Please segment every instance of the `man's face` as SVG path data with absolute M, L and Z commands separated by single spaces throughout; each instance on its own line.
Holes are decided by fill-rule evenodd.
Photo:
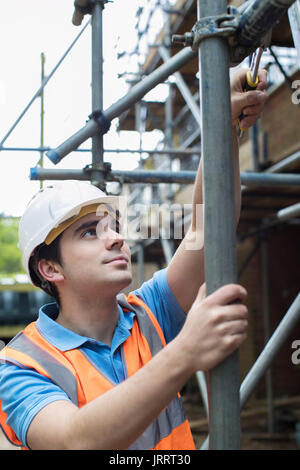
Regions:
M 74 223 L 63 232 L 60 242 L 60 247 L 62 258 L 62 267 L 65 280 L 75 289 L 82 294 L 95 291 L 99 292 L 115 294 L 130 284 L 132 277 L 130 254 L 130 249 L 119 232 L 118 234 L 118 224 L 114 218 L 109 214 L 97 215 L 93 213 L 85 216 Z

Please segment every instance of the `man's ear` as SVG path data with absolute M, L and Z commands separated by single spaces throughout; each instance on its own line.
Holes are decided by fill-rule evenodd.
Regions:
M 38 263 L 38 268 L 40 273 L 43 278 L 50 282 L 62 282 L 64 279 L 62 268 L 57 262 L 51 261 L 45 259 L 41 259 Z

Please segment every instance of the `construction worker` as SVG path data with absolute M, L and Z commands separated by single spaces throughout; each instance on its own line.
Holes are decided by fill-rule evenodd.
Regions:
M 168 267 L 156 273 L 154 277 L 128 296 L 119 293 L 132 282 L 130 251 L 119 229 L 124 209 L 122 197 L 106 196 L 102 191 L 86 182 L 67 181 L 42 190 L 30 201 L 20 222 L 19 241 L 24 266 L 33 283 L 52 295 L 57 301 L 41 307 L 37 321 L 30 324 L 1 351 L 0 378 L 0 425 L 14 445 L 33 449 L 196 449 L 178 392 L 197 370 L 208 371 L 239 347 L 246 337 L 247 322 L 246 291 L 241 285 L 232 284 L 223 286 L 210 295 L 205 297 L 203 246 L 196 250 L 188 250 L 188 244 L 202 236 L 203 224 L 195 217 L 197 205 L 202 203 L 201 164 L 196 177 L 193 201 L 193 222 Z M 239 71 L 232 80 L 232 108 L 236 195 L 240 194 L 237 145 L 235 126 L 242 111 L 245 116 L 242 126 L 249 127 L 255 123 L 261 112 L 266 98 L 266 71 L 260 71 L 257 90 L 243 93 L 242 84 L 245 79 L 245 71 Z M 236 197 L 236 223 L 239 218 L 240 200 Z

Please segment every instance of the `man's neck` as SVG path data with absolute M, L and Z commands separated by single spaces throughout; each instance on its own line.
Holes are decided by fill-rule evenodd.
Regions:
M 56 321 L 66 328 L 71 330 L 80 335 L 95 339 L 109 345 L 110 347 L 113 336 L 119 318 L 118 307 L 116 296 L 108 297 L 103 297 L 102 295 L 97 298 L 85 298 L 74 296 L 64 298 Z

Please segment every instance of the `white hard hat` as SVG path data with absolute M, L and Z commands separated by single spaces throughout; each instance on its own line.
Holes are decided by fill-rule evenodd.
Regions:
M 123 215 L 125 214 L 126 206 L 126 198 L 119 196 L 108 196 L 102 191 L 88 182 L 67 180 L 45 188 L 39 191 L 30 201 L 20 221 L 19 228 L 19 247 L 22 253 L 22 261 L 26 271 L 30 278 L 29 265 L 29 260 L 36 247 L 45 242 L 48 235 L 55 229 L 62 226 L 64 229 L 57 232 L 60 233 L 69 225 L 75 221 L 82 209 L 91 206 L 96 213 L 95 207 L 101 203 Z

